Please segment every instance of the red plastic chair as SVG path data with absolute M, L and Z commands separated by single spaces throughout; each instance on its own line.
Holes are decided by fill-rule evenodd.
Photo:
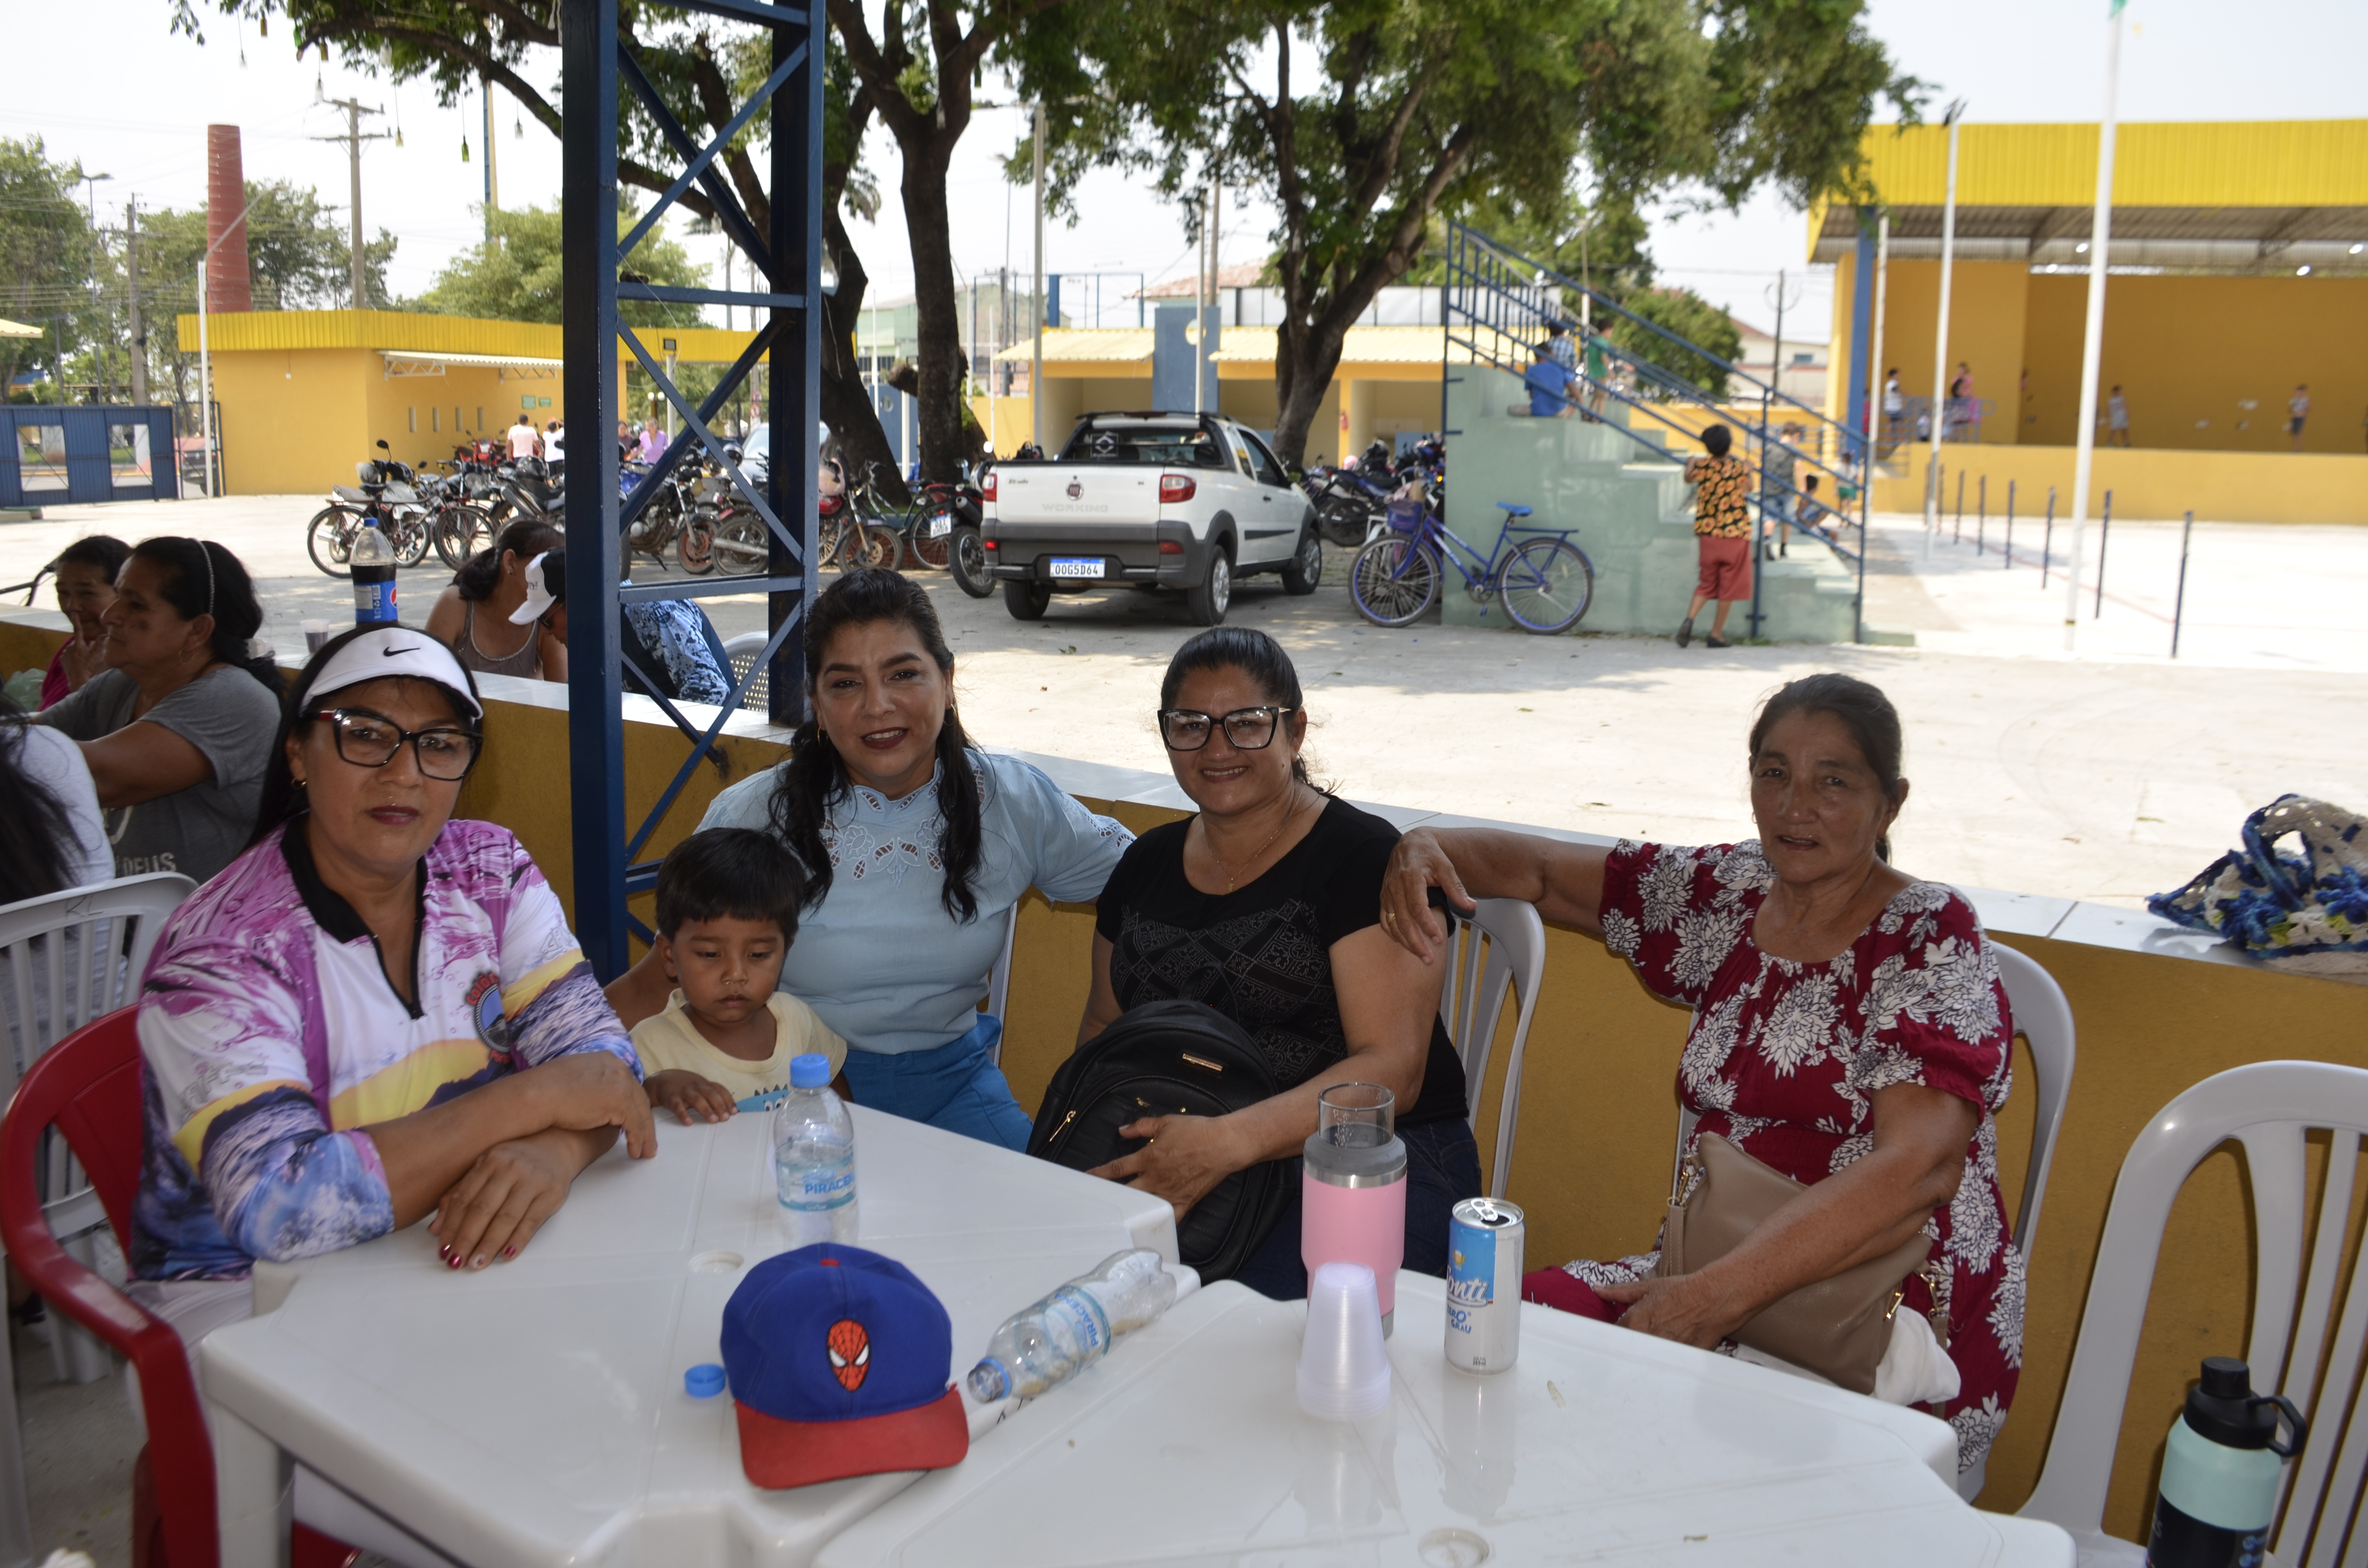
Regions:
M 142 1076 L 134 1006 L 96 1019 L 57 1043 L 26 1072 L 0 1125 L 0 1236 L 14 1265 L 51 1310 L 62 1311 L 131 1362 L 137 1369 L 149 1442 L 134 1471 L 133 1546 L 134 1568 L 221 1568 L 215 1474 L 210 1439 L 185 1346 L 175 1331 L 62 1249 L 40 1198 L 37 1167 L 45 1129 L 56 1127 L 90 1176 L 93 1192 L 62 1200 L 57 1219 L 69 1231 L 97 1221 L 87 1208 L 94 1194 L 126 1253 L 142 1154 Z M 360 1552 L 300 1524 L 292 1529 L 291 1556 L 296 1568 L 349 1568 Z

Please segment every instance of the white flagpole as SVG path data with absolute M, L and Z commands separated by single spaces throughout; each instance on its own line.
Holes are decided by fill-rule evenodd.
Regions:
M 2075 648 L 2081 581 L 2082 548 L 2093 466 L 2095 423 L 2100 371 L 2101 334 L 2106 290 L 2116 132 L 2116 97 L 2123 0 L 2110 0 L 2103 107 L 2100 124 L 2094 210 L 2089 256 L 2089 269 L 2076 450 L 2076 470 L 2070 500 L 2072 530 L 2067 567 L 2063 644 L 2068 653 Z
M 1937 532 L 1940 504 L 1940 455 L 1947 421 L 1947 355 L 1953 264 L 1953 243 L 1959 147 L 1959 124 L 1966 106 L 1962 97 L 1950 103 L 1943 120 L 1948 131 L 1947 172 L 1943 212 L 1935 347 L 1934 389 L 1929 418 L 1930 428 L 1925 506 L 1926 551 L 1929 556 Z

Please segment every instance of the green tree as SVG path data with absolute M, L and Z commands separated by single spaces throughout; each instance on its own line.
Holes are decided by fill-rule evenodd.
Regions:
M 448 262 L 426 292 L 406 303 L 408 309 L 450 315 L 555 324 L 563 322 L 564 255 L 560 210 L 529 206 L 486 213 L 487 238 Z M 655 284 L 704 288 L 708 273 L 676 243 L 654 233 L 632 253 L 632 269 Z M 619 313 L 635 327 L 697 325 L 701 318 L 698 306 L 660 301 L 621 301 Z M 630 212 L 620 211 L 620 235 L 634 222 Z
M 202 9 L 250 19 L 283 15 L 297 50 L 336 47 L 352 68 L 387 74 L 396 82 L 428 81 L 446 106 L 496 85 L 553 137 L 562 130 L 558 105 L 537 83 L 558 75 L 559 0 L 421 0 L 393 9 L 371 0 L 173 0 L 172 28 L 202 39 Z M 837 285 L 825 299 L 820 411 L 858 463 L 875 460 L 886 472 L 897 467 L 848 345 L 859 321 L 868 277 L 839 217 L 842 204 L 870 216 L 877 196 L 858 155 L 871 108 L 837 51 L 832 51 L 825 72 L 825 266 Z M 738 101 L 770 73 L 769 38 L 742 27 L 625 0 L 619 9 L 620 43 L 632 53 L 669 109 L 695 139 L 712 134 L 728 122 Z M 656 124 L 631 93 L 624 94 L 618 173 L 620 184 L 656 195 L 670 187 L 673 155 Z M 757 162 L 769 133 L 769 116 L 759 114 L 717 161 L 719 170 L 759 233 L 770 232 L 769 197 Z M 679 208 L 701 219 L 715 219 L 716 204 L 696 186 L 678 198 Z M 627 266 L 646 272 L 638 253 Z
M 286 180 L 246 181 L 245 220 L 251 293 L 256 310 L 336 309 L 351 306 L 350 229 L 337 210 L 322 203 L 313 192 Z M 208 211 L 201 208 L 142 210 L 138 218 L 139 291 L 150 375 L 153 396 L 189 402 L 197 397 L 196 354 L 180 349 L 176 318 L 197 312 L 198 272 L 208 244 Z M 365 301 L 371 309 L 403 309 L 392 296 L 384 277 L 397 247 L 396 238 L 383 227 L 365 247 Z M 107 263 L 109 296 L 119 309 L 129 294 L 131 279 L 125 246 L 120 238 Z M 128 312 L 123 312 L 122 332 L 110 341 L 128 335 Z
M 1296 463 L 1339 358 L 1347 329 L 1383 289 L 1408 276 L 1440 218 L 1509 220 L 1533 234 L 1574 236 L 1582 174 L 1604 221 L 1588 240 L 1626 238 L 1630 287 L 1642 256 L 1634 215 L 1649 199 L 1688 184 L 1725 205 L 1770 185 L 1797 200 L 1860 187 L 1859 139 L 1879 96 L 1911 112 L 1918 84 L 1899 75 L 1861 24 L 1858 0 L 1133 0 L 1051 15 L 1014 49 L 1028 91 L 1053 103 L 1058 185 L 1064 194 L 1086 166 L 1113 165 L 1148 171 L 1169 194 L 1195 199 L 1212 179 L 1254 189 L 1278 210 L 1272 266 L 1285 305 L 1277 345 L 1278 453 Z
M 82 172 L 79 165 L 51 162 L 40 136 L 18 140 L 0 137 L 0 316 L 42 329 L 39 338 L 0 338 L 0 389 L 20 373 L 39 369 L 62 381 L 61 349 L 69 358 L 85 345 L 97 324 L 90 282 L 97 249 L 85 208 L 74 187 Z
M 1728 373 L 1717 361 L 1736 362 L 1741 355 L 1741 335 L 1729 313 L 1685 288 L 1645 288 L 1628 292 L 1621 303 L 1632 315 L 1694 345 L 1707 354 L 1683 349 L 1633 320 L 1615 319 L 1606 333 L 1622 349 L 1655 364 L 1704 397 L 1722 403 L 1727 397 Z M 1677 388 L 1640 382 L 1640 395 L 1658 400 L 1674 395 Z

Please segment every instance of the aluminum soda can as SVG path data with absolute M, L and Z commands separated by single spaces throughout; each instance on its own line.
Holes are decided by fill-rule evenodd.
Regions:
M 1471 1373 L 1492 1374 L 1512 1368 L 1518 1357 L 1525 1222 L 1521 1210 L 1507 1201 L 1482 1197 L 1460 1201 L 1452 1210 L 1446 1298 L 1445 1357 L 1450 1364 Z

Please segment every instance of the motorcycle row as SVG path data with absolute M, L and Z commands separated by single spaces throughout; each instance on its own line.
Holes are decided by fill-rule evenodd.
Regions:
M 1338 468 L 1321 464 L 1305 472 L 1301 488 L 1315 505 L 1317 530 L 1328 543 L 1344 548 L 1359 548 L 1387 526 L 1391 508 L 1417 506 L 1443 519 L 1445 502 L 1445 447 L 1437 437 L 1426 437 L 1401 455 L 1384 439 L 1375 438 L 1357 460 Z
M 332 577 L 348 577 L 353 543 L 361 528 L 375 521 L 403 568 L 420 564 L 431 548 L 452 571 L 494 541 L 509 523 L 525 519 L 564 528 L 564 463 L 509 457 L 493 441 L 462 446 L 428 472 L 392 458 L 387 441 L 380 440 L 381 456 L 357 464 L 357 484 L 338 487 L 307 526 L 307 550 L 315 566 Z M 979 539 L 980 491 L 971 483 L 932 483 L 915 486 L 909 504 L 895 506 L 884 497 L 876 463 L 848 483 L 834 460 L 825 463 L 818 501 L 821 564 L 834 568 L 867 565 L 946 569 L 971 597 L 985 597 L 995 588 Z M 771 556 L 769 530 L 722 464 L 703 458 L 677 461 L 627 529 L 628 559 L 641 555 L 664 567 L 667 555 L 688 574 L 762 573 Z M 725 451 L 751 483 L 761 486 L 765 477 L 762 448 L 747 458 L 736 444 Z M 629 459 L 620 468 L 620 494 L 631 496 L 653 465 Z

